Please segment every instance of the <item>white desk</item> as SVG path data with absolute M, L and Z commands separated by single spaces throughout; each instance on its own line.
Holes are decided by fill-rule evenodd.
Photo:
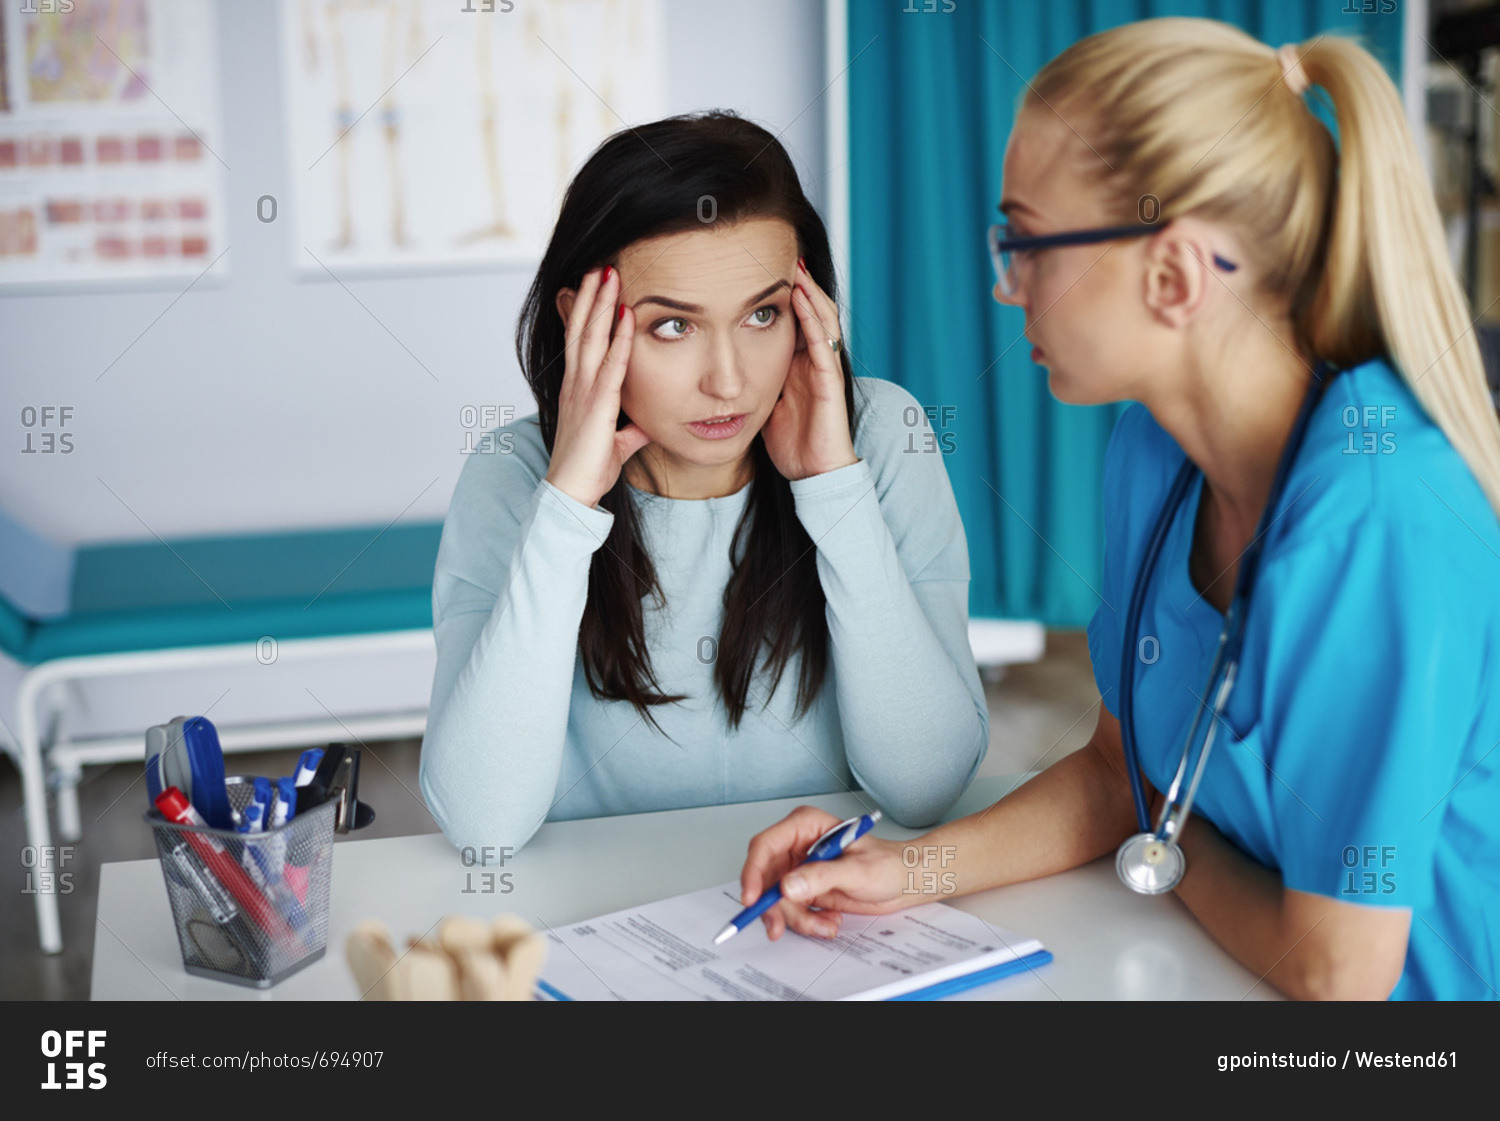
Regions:
M 160 866 L 156 860 L 108 863 L 101 870 L 92 982 L 93 999 L 305 1000 L 358 998 L 358 991 L 342 954 L 346 935 L 359 920 L 374 917 L 386 922 L 398 943 L 429 930 L 444 915 L 516 913 L 538 928 L 565 924 L 738 878 L 748 838 L 799 804 L 812 803 L 843 817 L 863 810 L 854 795 L 841 794 L 546 824 L 503 868 L 467 868 L 441 834 L 363 841 L 342 838 L 335 844 L 327 953 L 323 959 L 265 991 L 190 976 L 183 970 Z M 1112 856 L 1067 873 L 949 901 L 999 926 L 1039 938 L 1056 959 L 1032 974 L 1002 980 L 954 999 L 1276 999 L 1277 993 L 1221 950 L 1175 897 L 1136 896 L 1117 882 Z M 991 803 L 1017 782 L 1012 775 L 978 779 L 951 816 L 961 816 Z M 466 883 L 478 889 L 485 870 L 496 873 L 495 894 L 464 894 Z M 900 839 L 916 834 L 883 822 L 876 833 Z M 513 890 L 502 894 L 506 872 Z

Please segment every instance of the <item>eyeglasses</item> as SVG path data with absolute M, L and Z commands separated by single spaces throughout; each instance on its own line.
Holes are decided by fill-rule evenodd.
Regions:
M 988 227 L 988 246 L 1000 290 L 1004 295 L 1013 296 L 1018 292 L 1017 264 L 1022 254 L 1057 247 L 1100 243 L 1106 241 L 1154 234 L 1165 227 L 1165 223 L 1095 228 L 1040 236 L 1016 236 L 1007 222 Z M 1212 258 L 1215 265 L 1226 271 L 1233 271 L 1239 266 L 1214 253 Z

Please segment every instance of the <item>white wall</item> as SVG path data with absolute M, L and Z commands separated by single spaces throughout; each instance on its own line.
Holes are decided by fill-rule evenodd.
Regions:
M 279 87 L 276 8 L 269 0 L 223 0 L 218 5 L 229 220 L 229 279 L 218 288 L 201 281 L 152 325 L 181 289 L 0 297 L 0 430 L 11 451 L 0 456 L 0 509 L 62 544 L 270 529 L 442 519 L 464 459 L 461 408 L 489 404 L 525 414 L 534 409 L 514 358 L 512 335 L 530 269 L 423 278 L 346 280 L 377 322 L 337 282 L 293 280 L 288 270 L 294 249 Z M 780 133 L 815 204 L 825 213 L 824 5 L 806 0 L 667 0 L 669 113 L 729 107 Z M 349 664 L 315 680 L 305 674 L 196 675 L 148 689 L 125 683 L 92 690 L 80 733 L 133 731 L 180 713 L 203 712 L 229 687 L 209 716 L 217 722 L 278 716 L 324 716 L 307 688 L 341 715 L 361 709 L 425 705 L 432 662 L 420 659 L 395 669 Z M 73 406 L 74 453 L 64 456 L 21 455 L 23 406 Z M 11 701 L 18 666 L 0 664 L 0 719 L 14 729 Z M 278 222 L 257 221 L 254 201 L 266 193 L 283 200 Z M 145 330 L 102 379 L 98 375 Z

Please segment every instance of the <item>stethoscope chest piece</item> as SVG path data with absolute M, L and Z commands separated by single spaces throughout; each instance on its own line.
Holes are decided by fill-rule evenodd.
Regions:
M 1117 849 L 1116 870 L 1121 880 L 1135 892 L 1152 895 L 1165 893 L 1175 889 L 1185 873 L 1185 857 L 1179 845 L 1163 840 L 1153 833 L 1143 832 L 1131 836 Z

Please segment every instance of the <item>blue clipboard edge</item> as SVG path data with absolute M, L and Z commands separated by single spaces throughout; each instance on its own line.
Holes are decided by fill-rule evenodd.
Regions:
M 997 964 L 988 968 L 957 977 L 904 994 L 888 998 L 889 1001 L 920 1001 L 935 1000 L 954 993 L 964 991 L 1053 961 L 1053 953 L 1044 949 L 1026 956 Z M 573 999 L 554 986 L 539 978 L 535 986 L 553 1000 L 573 1002 Z
M 547 996 L 556 1001 L 573 1002 L 573 998 L 542 979 L 538 978 L 536 982 L 536 988 Z
M 964 991 L 1053 961 L 1053 953 L 1044 949 L 1022 957 L 997 964 L 991 967 L 950 979 L 904 994 L 887 998 L 891 1001 L 920 1001 L 935 1000 L 954 993 Z

